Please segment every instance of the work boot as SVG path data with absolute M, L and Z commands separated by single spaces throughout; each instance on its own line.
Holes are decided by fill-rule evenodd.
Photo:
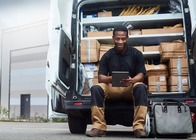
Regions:
M 136 138 L 145 138 L 147 135 L 145 131 L 141 129 L 138 129 L 134 131 L 134 134 Z
M 106 131 L 95 128 L 91 129 L 91 130 L 86 132 L 86 136 L 93 137 L 101 137 L 106 136 Z

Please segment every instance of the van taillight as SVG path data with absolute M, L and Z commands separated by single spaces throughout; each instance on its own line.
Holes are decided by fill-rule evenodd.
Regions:
M 185 103 L 189 104 L 194 103 L 195 103 L 195 100 L 185 100 Z
M 195 121 L 195 113 L 191 112 L 191 115 L 192 123 L 196 122 Z
M 82 106 L 84 104 L 81 102 L 74 102 L 74 106 Z

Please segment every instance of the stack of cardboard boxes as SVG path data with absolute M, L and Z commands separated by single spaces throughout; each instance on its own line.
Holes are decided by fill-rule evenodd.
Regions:
M 161 28 L 149 29 L 141 29 L 141 31 L 142 35 L 153 34 L 160 34 L 175 33 L 182 33 L 183 32 L 183 28 L 182 27 L 172 28 L 163 28 L 165 27 Z
M 137 35 L 143 35 L 158 34 L 162 34 L 177 33 L 183 33 L 183 28 L 181 27 L 179 28 L 168 28 L 164 29 L 166 28 L 150 29 L 135 29 L 129 30 L 129 34 L 130 36 Z M 103 37 L 110 37 L 114 34 L 113 33 L 112 31 L 91 31 L 87 33 L 87 37 L 98 37 L 102 36 Z
M 131 46 L 133 47 L 140 51 L 141 52 L 145 51 L 144 50 L 143 46 Z
M 187 59 L 185 58 L 177 58 L 173 59 L 169 59 L 169 76 L 170 74 L 168 81 L 168 90 L 171 92 L 181 92 L 188 91 L 188 68 Z
M 176 41 L 178 42 L 163 42 L 159 44 L 161 45 L 149 46 L 132 46 L 134 47 L 142 52 L 155 51 L 160 51 L 161 62 L 165 63 L 168 65 L 163 64 L 155 65 L 150 65 L 146 64 L 148 82 L 147 83 L 149 92 L 183 92 L 188 90 L 188 67 L 186 55 L 186 50 L 185 43 L 181 41 Z M 109 49 L 113 48 L 113 44 L 101 44 L 96 40 L 91 39 L 93 40 L 82 40 L 81 43 L 81 62 L 85 65 L 85 69 L 88 76 L 88 78 L 87 76 L 89 88 L 90 87 L 94 84 L 98 83 L 98 63 L 101 58 Z
M 168 85 L 168 91 L 171 92 L 184 92 L 188 90 L 188 67 L 186 55 L 186 47 L 184 42 L 180 41 L 176 41 L 172 42 L 165 42 L 160 44 L 160 49 L 161 61 L 164 62 L 168 63 L 169 72 Z
M 82 92 L 85 96 L 86 95 L 90 94 L 90 90 L 91 86 L 98 83 L 98 65 L 95 64 L 97 63 L 85 63 L 83 64 L 84 68 L 84 76 L 83 74 L 84 80 L 81 82 L 83 83 L 82 88 L 83 86 Z
M 143 46 L 144 52 L 151 52 L 156 51 L 154 52 L 159 52 L 159 47 L 161 46 L 157 45 L 152 45 L 154 46 Z
M 81 45 L 80 43 L 81 49 L 81 62 L 83 63 L 87 63 L 98 62 L 99 58 L 99 54 L 100 44 L 97 40 L 91 39 L 93 40 L 81 40 Z
M 89 94 L 90 90 L 90 87 L 94 84 L 98 83 L 98 64 L 97 64 L 99 60 L 100 50 L 100 44 L 97 40 L 93 39 L 89 40 L 81 40 L 80 46 L 81 52 L 80 57 L 81 55 L 81 62 L 83 63 L 85 72 L 85 76 L 84 74 L 85 79 L 83 87 L 84 87 L 83 92 L 85 94 Z
M 90 63 L 88 64 L 84 64 L 84 66 L 87 76 L 89 87 L 90 87 L 95 84 L 98 83 L 98 65 L 97 65 L 94 63 Z
M 152 65 L 146 64 L 145 66 L 147 71 L 148 85 L 147 83 L 148 87 L 148 91 L 151 92 L 167 92 L 167 79 L 168 73 L 167 66 L 163 64 L 156 65 L 150 64 Z
M 177 40 L 173 42 L 164 42 L 160 43 L 160 50 L 161 58 L 161 62 L 165 62 L 169 60 L 171 58 L 186 58 L 186 50 L 185 43 L 180 40 Z

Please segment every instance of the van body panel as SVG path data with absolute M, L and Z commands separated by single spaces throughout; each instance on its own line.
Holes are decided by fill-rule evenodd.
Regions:
M 66 32 L 67 33 L 71 35 L 71 28 L 72 12 L 73 4 L 73 0 L 65 0 L 67 1 L 62 0 L 58 0 L 58 7 L 60 19 L 60 24 L 62 24 L 62 27 Z

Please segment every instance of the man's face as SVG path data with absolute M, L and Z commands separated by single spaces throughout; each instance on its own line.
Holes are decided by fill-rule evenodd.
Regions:
M 115 44 L 115 48 L 116 48 L 118 52 L 123 52 L 125 49 L 126 44 L 128 37 L 127 33 L 123 31 L 116 31 L 113 37 L 114 43 Z

